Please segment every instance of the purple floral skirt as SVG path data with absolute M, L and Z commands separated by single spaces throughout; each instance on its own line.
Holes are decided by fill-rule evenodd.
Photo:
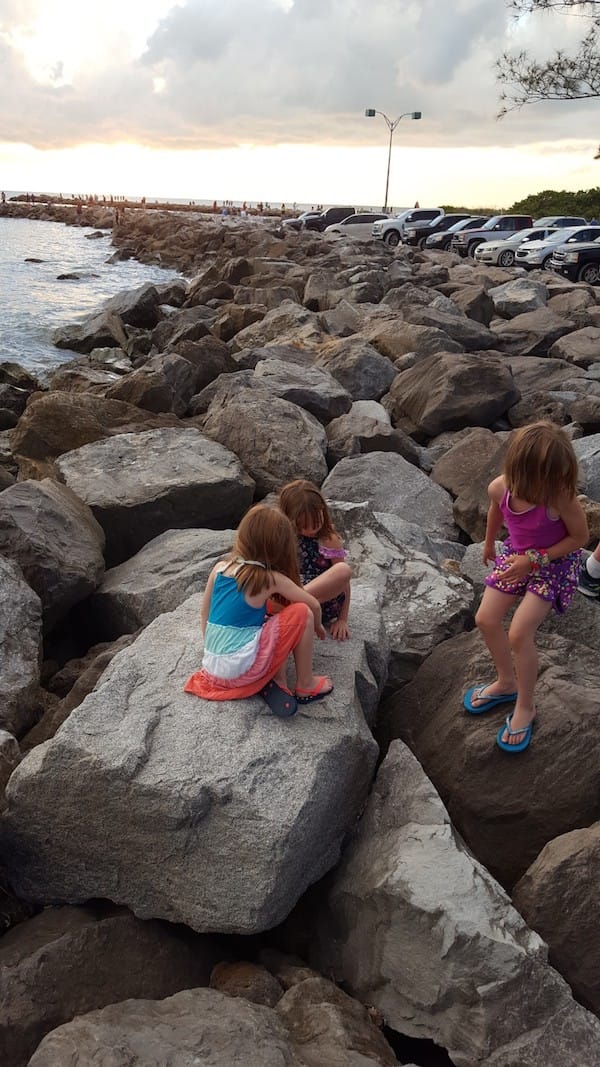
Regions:
M 507 561 L 507 557 L 522 553 L 515 549 L 507 537 L 495 561 L 493 570 L 485 578 L 486 585 L 507 594 L 521 596 L 529 592 L 552 604 L 553 611 L 562 615 L 567 609 L 576 592 L 582 551 L 578 550 L 551 562 L 539 570 L 515 581 L 505 581 L 502 576 L 510 565 Z

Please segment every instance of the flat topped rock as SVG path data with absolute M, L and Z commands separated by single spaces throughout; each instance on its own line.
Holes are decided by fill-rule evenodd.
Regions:
M 196 429 L 165 428 L 137 433 L 117 435 L 82 447 L 62 456 L 56 464 L 60 477 L 92 510 L 106 534 L 106 557 L 109 565 L 122 562 L 154 537 L 170 529 L 196 527 L 234 527 L 252 501 L 254 483 L 233 453 L 220 444 L 207 438 Z
M 387 646 L 376 596 L 360 585 L 353 590 L 352 639 L 342 645 L 329 640 L 316 644 L 316 671 L 334 677 L 335 693 L 317 704 L 301 707 L 293 720 L 276 720 L 260 697 L 221 703 L 203 701 L 182 691 L 187 677 L 201 665 L 200 596 L 189 598 L 178 610 L 155 620 L 134 643 L 115 657 L 96 687 L 49 742 L 34 749 L 12 775 L 8 791 L 10 810 L 0 834 L 8 871 L 20 896 L 44 901 L 77 902 L 100 897 L 127 904 L 140 918 L 157 917 L 184 923 L 199 931 L 254 933 L 281 923 L 306 888 L 334 865 L 366 799 L 378 751 L 364 717 L 373 717 L 384 680 Z

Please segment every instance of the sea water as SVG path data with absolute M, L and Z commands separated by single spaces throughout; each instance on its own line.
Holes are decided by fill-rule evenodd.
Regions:
M 136 288 L 148 282 L 159 283 L 177 277 L 177 272 L 138 263 L 135 259 L 109 264 L 108 259 L 114 251 L 110 231 L 100 231 L 37 220 L 0 218 L 0 361 L 18 362 L 42 380 L 60 364 L 72 358 L 76 353 L 58 349 L 51 343 L 55 328 L 76 323 L 99 310 L 103 302 L 120 291 Z M 58 280 L 58 274 L 80 274 L 80 280 Z M 84 235 L 102 232 L 102 237 L 90 239 Z

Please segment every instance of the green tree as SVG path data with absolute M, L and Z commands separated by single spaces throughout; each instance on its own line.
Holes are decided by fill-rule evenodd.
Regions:
M 500 94 L 500 117 L 527 104 L 545 100 L 571 100 L 600 97 L 600 4 L 599 0 L 506 0 L 517 19 L 526 14 L 561 12 L 574 15 L 584 20 L 587 28 L 576 51 L 570 54 L 562 49 L 556 50 L 548 60 L 537 61 L 526 51 L 515 53 L 504 52 L 496 64 L 497 79 L 505 87 Z

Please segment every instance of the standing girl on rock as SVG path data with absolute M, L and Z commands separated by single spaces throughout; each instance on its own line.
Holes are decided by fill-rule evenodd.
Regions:
M 331 679 L 313 674 L 313 650 L 314 636 L 324 639 L 320 604 L 300 584 L 297 566 L 295 533 L 289 520 L 277 509 L 257 504 L 247 512 L 240 524 L 231 554 L 214 567 L 208 579 L 201 606 L 201 626 L 204 637 L 204 653 L 201 670 L 192 675 L 185 686 L 185 691 L 210 700 L 229 700 L 261 694 L 276 715 L 287 718 L 296 711 L 298 703 L 306 704 L 325 696 L 333 690 Z M 290 603 L 279 614 L 267 618 L 266 601 L 276 594 Z M 294 655 L 296 670 L 295 696 L 287 686 L 286 663 L 290 651 Z
M 560 615 L 566 610 L 577 589 L 581 552 L 589 537 L 585 515 L 576 496 L 578 472 L 576 457 L 569 439 L 561 428 L 549 421 L 540 421 L 516 431 L 511 439 L 506 456 L 503 474 L 490 483 L 488 490 L 490 500 L 483 553 L 484 564 L 494 560 L 494 568 L 485 580 L 487 587 L 475 619 L 495 664 L 497 676 L 491 683 L 475 685 L 465 693 L 464 706 L 472 714 L 483 713 L 502 703 L 515 702 L 515 709 L 497 735 L 497 743 L 503 750 L 513 753 L 523 751 L 530 743 L 535 715 L 534 691 L 537 678 L 538 658 L 535 643 L 537 629 L 552 608 Z M 495 539 L 502 525 L 506 525 L 508 536 L 498 557 L 495 552 Z M 507 612 L 521 598 L 507 633 L 501 622 Z
M 324 623 L 333 638 L 340 641 L 346 641 L 350 635 L 347 621 L 350 604 L 350 587 L 351 569 L 345 558 L 347 554 L 333 525 L 326 502 L 317 487 L 312 483 L 303 479 L 298 479 L 285 485 L 279 494 L 279 507 L 290 520 L 296 531 L 298 539 L 298 561 L 302 583 L 306 591 L 316 598 L 322 606 Z

